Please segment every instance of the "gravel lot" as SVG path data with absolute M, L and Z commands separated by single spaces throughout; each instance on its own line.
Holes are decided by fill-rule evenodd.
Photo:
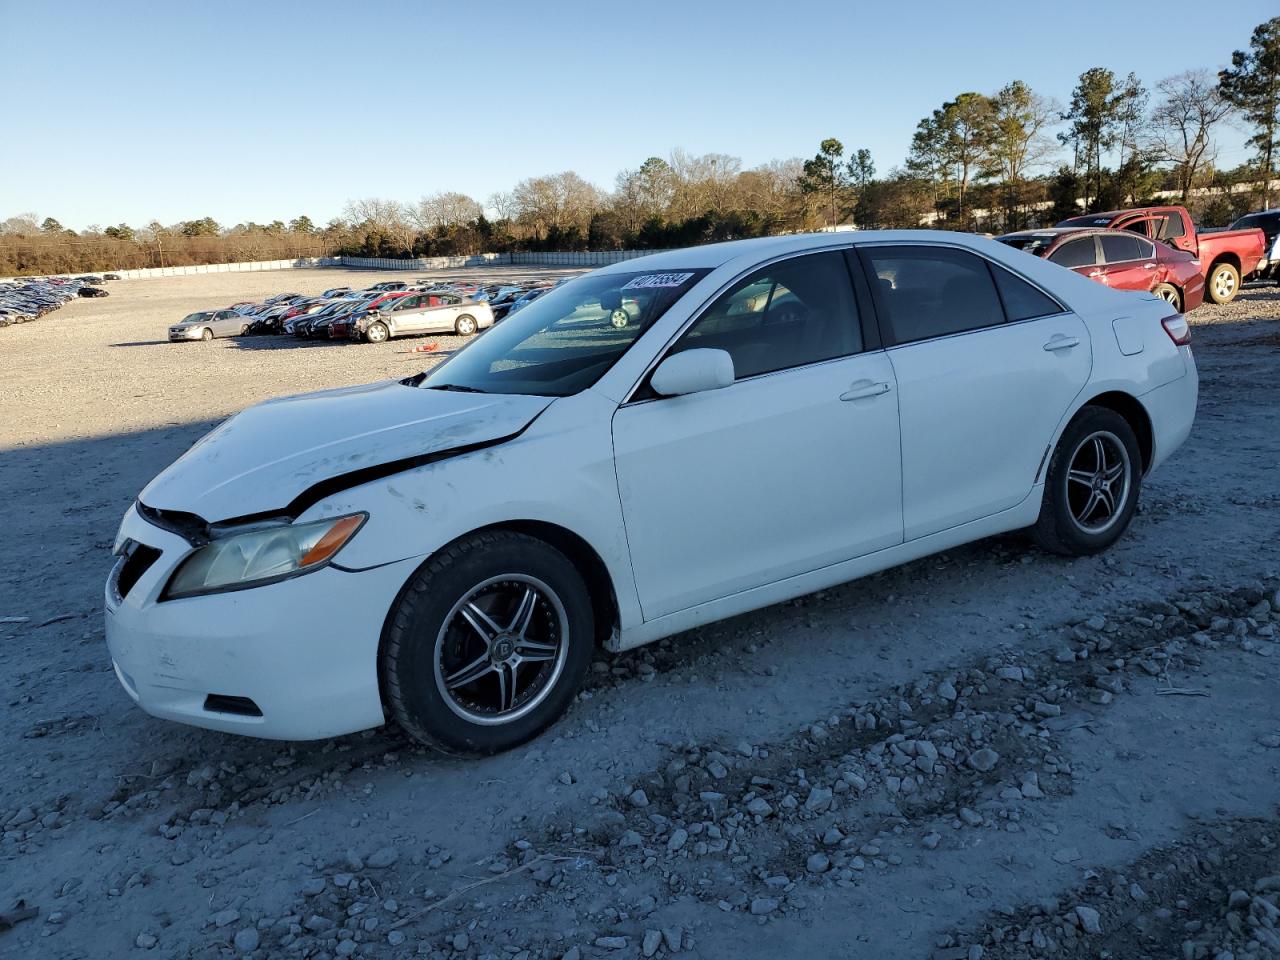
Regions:
M 408 353 L 421 339 L 371 346 L 258 339 L 168 345 L 164 327 L 187 312 L 278 292 L 372 283 L 370 274 L 304 271 L 116 282 L 106 299 L 78 301 L 33 324 L 0 330 L 0 517 L 9 542 L 0 554 L 0 762 L 0 957 L 290 957 L 585 958 L 611 956 L 919 958 L 1280 957 L 1280 291 L 1252 288 L 1228 308 L 1205 307 L 1192 316 L 1203 394 L 1191 440 L 1149 483 L 1131 533 L 1107 556 L 1071 562 L 1036 552 L 1017 537 L 997 538 L 595 663 L 589 685 L 566 718 L 533 745 L 489 760 L 465 761 L 412 746 L 392 728 L 308 745 L 260 742 L 164 724 L 134 709 L 112 675 L 101 632 L 101 593 L 116 523 L 139 489 L 221 417 L 266 397 L 414 373 L 458 342 L 442 336 L 438 354 Z M 20 899 L 39 913 L 25 920 L 9 909 Z

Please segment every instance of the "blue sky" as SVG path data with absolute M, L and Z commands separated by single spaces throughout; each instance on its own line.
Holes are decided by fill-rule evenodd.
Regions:
M 572 169 L 608 189 L 617 171 L 674 148 L 737 155 L 747 167 L 770 159 L 812 155 L 824 136 L 871 149 L 880 172 L 901 162 L 918 119 L 961 90 L 993 91 L 1014 77 L 1065 103 L 1080 71 L 1095 65 L 1137 74 L 1148 84 L 1187 68 L 1218 69 L 1275 10 L 1274 1 L 1233 0 L 1211 15 L 1203 2 L 932 2 L 666 2 L 625 3 L 486 0 L 472 3 L 290 2 L 131 3 L 0 0 L 9 120 L 0 155 L 0 218 L 30 210 L 73 227 L 212 217 L 224 224 L 306 215 L 325 223 L 352 197 L 375 196 L 408 201 L 438 190 L 458 190 L 482 199 L 526 176 Z M 1232 166 L 1246 158 L 1242 132 L 1223 131 L 1219 162 Z

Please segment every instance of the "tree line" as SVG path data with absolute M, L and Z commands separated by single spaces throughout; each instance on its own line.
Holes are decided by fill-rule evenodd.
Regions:
M 51 218 L 22 215 L 0 222 L 0 275 L 341 254 L 395 258 L 525 250 L 657 249 L 846 225 L 864 229 L 929 227 L 996 232 L 1049 224 L 1076 214 L 1177 198 L 1205 225 L 1221 225 L 1250 210 L 1271 205 L 1280 151 L 1280 16 L 1257 26 L 1249 40 L 1216 75 L 1199 69 L 1165 77 L 1149 88 L 1132 72 L 1123 77 L 1101 66 L 1084 70 L 1064 104 L 1015 79 L 994 92 L 958 92 L 917 123 L 906 159 L 879 176 L 871 152 L 827 137 L 812 157 L 777 160 L 746 169 L 739 157 L 716 153 L 697 155 L 678 149 L 618 173 L 610 190 L 601 188 L 572 171 L 529 177 L 481 202 L 455 191 L 434 192 L 413 203 L 371 198 L 350 201 L 340 216 L 321 227 L 306 217 L 224 227 L 208 217 L 167 226 L 154 222 L 136 229 L 124 224 L 70 231 Z M 1252 157 L 1229 169 L 1217 163 L 1217 137 L 1227 123 L 1247 130 Z

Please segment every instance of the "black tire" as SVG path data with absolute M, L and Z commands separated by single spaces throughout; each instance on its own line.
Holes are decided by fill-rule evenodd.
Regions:
M 1213 265 L 1206 284 L 1206 297 L 1215 304 L 1224 305 L 1233 301 L 1240 291 L 1241 279 L 1238 269 L 1230 263 L 1223 262 Z
M 239 334 L 240 336 L 244 336 L 248 334 L 250 324 L 243 324 L 240 329 Z
M 208 341 L 213 339 L 213 331 L 209 328 L 203 328 L 201 335 L 201 339 L 204 341 Z
M 1031 530 L 1033 538 L 1045 550 L 1067 556 L 1086 556 L 1100 553 L 1114 544 L 1126 530 L 1136 509 L 1140 492 L 1142 469 L 1141 449 L 1132 427 L 1121 415 L 1107 408 L 1086 405 L 1068 424 L 1049 462 L 1040 517 Z M 1113 483 L 1106 492 L 1114 503 L 1110 510 L 1099 484 L 1091 485 L 1081 477 L 1093 467 L 1095 443 L 1101 443 L 1112 463 L 1118 463 L 1122 469 L 1123 488 L 1116 490 Z M 1080 517 L 1093 497 L 1100 497 L 1092 515 L 1086 512 L 1083 523 Z
M 478 324 L 474 317 L 470 315 L 460 315 L 455 322 L 455 333 L 460 336 L 470 336 L 475 334 L 478 330 Z
M 467 536 L 433 556 L 407 584 L 389 614 L 382 644 L 380 667 L 386 703 L 393 720 L 415 739 L 474 754 L 492 754 L 524 743 L 553 723 L 568 707 L 588 668 L 594 647 L 594 624 L 591 600 L 581 574 L 564 554 L 542 541 L 523 534 L 503 531 Z M 554 656 L 542 668 L 531 662 L 509 668 L 510 674 L 489 666 L 493 656 L 501 656 L 496 641 L 511 634 L 500 632 L 490 641 L 481 640 L 462 620 L 461 605 L 471 597 L 484 598 L 477 590 L 528 589 L 529 584 L 511 578 L 526 578 L 536 586 L 537 624 L 556 640 Z M 524 677 L 530 699 L 486 715 L 488 723 L 468 718 L 480 714 L 480 699 L 496 691 L 507 695 L 507 676 Z M 459 662 L 484 665 L 474 682 L 457 688 L 474 691 L 475 705 L 446 690 L 446 679 Z M 444 666 L 448 656 L 455 655 L 452 667 Z M 519 618 L 518 608 L 508 632 Z
M 1177 287 L 1172 284 L 1166 283 L 1161 283 L 1154 288 L 1153 293 L 1171 304 L 1179 313 L 1183 312 L 1183 294 Z
M 376 343 L 385 342 L 389 337 L 389 331 L 387 327 L 380 322 L 373 322 L 365 332 L 365 341 L 371 343 Z

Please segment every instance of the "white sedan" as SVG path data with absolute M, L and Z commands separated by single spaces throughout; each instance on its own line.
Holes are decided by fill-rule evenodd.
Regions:
M 106 636 L 119 681 L 138 704 L 157 717 L 262 737 L 305 739 L 344 734 L 393 720 L 416 737 L 479 753 L 505 749 L 536 735 L 568 707 L 598 644 L 615 652 L 1005 531 L 1028 529 L 1044 548 L 1067 555 L 1095 554 L 1117 541 L 1132 519 L 1143 479 L 1185 440 L 1194 422 L 1198 384 L 1186 321 L 1158 297 L 1112 290 L 992 240 L 957 234 L 912 231 L 788 236 L 703 246 L 619 263 L 564 283 L 424 375 L 264 402 L 224 422 L 148 485 L 122 521 L 106 593 Z

